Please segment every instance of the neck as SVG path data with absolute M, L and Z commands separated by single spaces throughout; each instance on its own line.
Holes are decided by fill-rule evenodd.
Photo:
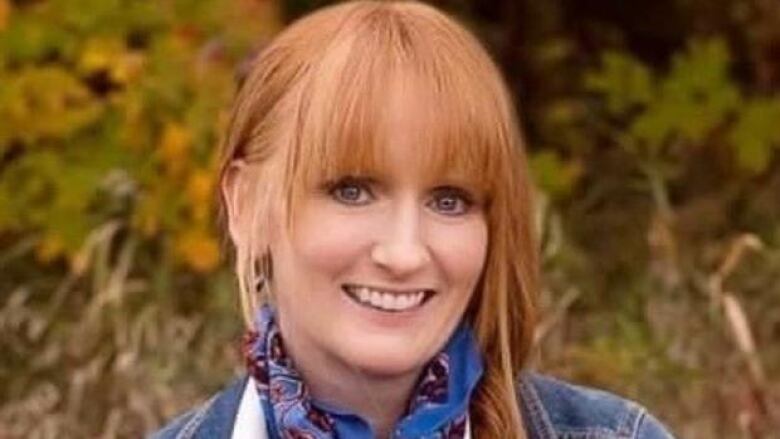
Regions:
M 288 351 L 295 362 L 295 367 L 302 376 L 313 398 L 323 403 L 347 410 L 358 415 L 370 423 L 374 432 L 374 438 L 390 438 L 395 426 L 406 411 L 410 396 L 414 389 L 419 374 L 418 370 L 403 375 L 390 377 L 382 376 L 375 376 L 344 364 L 337 364 L 338 360 L 331 358 L 315 358 L 311 355 L 295 355 L 295 346 L 288 345 Z

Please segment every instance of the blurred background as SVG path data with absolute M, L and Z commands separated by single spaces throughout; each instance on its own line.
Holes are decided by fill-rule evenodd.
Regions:
M 780 29 L 780 3 L 776 0 L 442 0 L 430 2 L 457 16 L 476 32 L 500 65 L 519 105 L 541 203 L 538 215 L 546 275 L 536 368 L 582 383 L 603 387 L 643 402 L 682 438 L 780 438 Z M 240 66 L 289 21 L 329 1 L 295 0 L 0 0 L 0 438 L 138 437 L 209 395 L 242 371 L 237 347 L 242 327 L 226 243 L 218 228 L 214 193 L 216 154 Z

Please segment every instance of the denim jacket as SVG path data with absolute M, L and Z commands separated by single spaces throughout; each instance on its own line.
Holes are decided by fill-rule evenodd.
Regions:
M 672 435 L 653 417 L 637 404 L 606 392 L 570 384 L 542 375 L 529 373 L 523 375 L 518 383 L 518 391 L 528 439 L 673 439 Z M 247 380 L 244 376 L 197 408 L 177 418 L 161 430 L 151 436 L 152 439 L 182 439 L 219 438 L 230 439 L 238 410 Z

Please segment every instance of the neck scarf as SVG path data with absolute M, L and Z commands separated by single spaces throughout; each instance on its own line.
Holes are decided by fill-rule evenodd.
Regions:
M 249 374 L 254 377 L 270 439 L 328 439 L 335 438 L 366 439 L 375 437 L 368 422 L 352 413 L 317 402 L 309 393 L 305 384 L 285 351 L 273 310 L 266 304 L 258 313 L 256 328 L 245 335 L 243 351 Z M 433 357 L 424 368 L 409 403 L 407 411 L 396 426 L 392 439 L 462 439 L 466 435 L 469 400 L 483 372 L 482 360 L 471 331 L 466 325 L 461 324 L 453 334 L 443 350 Z

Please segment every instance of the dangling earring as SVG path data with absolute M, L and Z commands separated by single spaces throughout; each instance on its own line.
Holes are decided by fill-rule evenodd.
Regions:
M 265 253 L 257 260 L 255 262 L 255 271 L 256 275 L 255 282 L 255 291 L 262 297 L 269 299 L 271 298 L 270 289 L 270 283 L 272 275 L 272 265 L 270 253 L 270 250 L 267 249 Z
M 261 273 L 258 273 L 256 280 L 255 291 L 256 293 L 261 294 L 262 294 L 262 292 L 265 287 L 267 281 L 265 275 Z

